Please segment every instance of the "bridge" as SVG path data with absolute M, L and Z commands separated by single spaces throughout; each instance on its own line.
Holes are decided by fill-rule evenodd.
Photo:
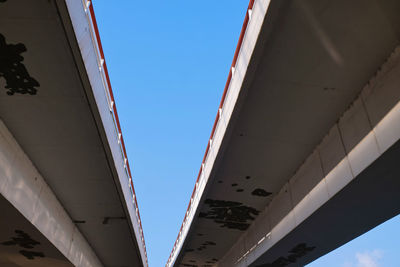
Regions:
M 400 168 L 397 160 L 400 155 L 400 19 L 400 2 L 395 0 L 269 0 L 252 0 L 249 5 L 222 99 L 184 220 L 166 266 L 217 266 L 221 267 L 244 266 L 258 267 L 279 266 L 302 266 L 311 262 L 400 213 Z
M 83 0 L 0 0 L 0 207 L 2 214 L 0 222 L 0 265 L 5 267 L 90 266 L 131 267 L 148 266 L 145 243 L 131 173 L 101 42 L 91 1 Z

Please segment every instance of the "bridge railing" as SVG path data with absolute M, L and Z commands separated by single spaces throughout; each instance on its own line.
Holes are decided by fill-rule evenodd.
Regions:
M 226 98 L 228 93 L 235 70 L 238 57 L 242 47 L 242 45 L 250 19 L 253 7 L 255 0 L 250 0 L 239 38 L 238 43 L 236 48 L 231 66 L 225 86 L 222 97 L 214 123 L 209 140 L 208 141 L 205 152 L 197 178 L 186 213 L 183 220 L 179 233 L 175 242 L 170 255 L 166 264 L 166 267 L 170 267 L 174 265 L 176 259 L 182 246 L 187 233 L 190 227 L 192 217 L 191 216 L 196 210 L 197 205 L 201 197 L 201 193 L 200 190 L 205 182 L 204 168 L 210 153 L 210 149 L 213 144 L 213 140 L 215 136 L 216 131 L 220 123 L 224 110 L 224 106 Z
M 113 118 L 114 126 L 120 150 L 120 154 L 123 161 L 127 179 L 127 186 L 129 187 L 132 197 L 132 201 L 135 212 L 136 221 L 139 226 L 140 240 L 144 249 L 146 264 L 148 266 L 147 254 L 142 225 L 135 191 L 132 180 L 132 175 L 124 141 L 116 105 L 109 75 L 102 45 L 96 19 L 92 2 L 88 0 L 82 0 L 83 7 L 85 11 L 88 22 L 91 26 L 90 31 L 91 38 L 96 52 L 98 65 L 107 98 L 108 106 L 110 114 Z

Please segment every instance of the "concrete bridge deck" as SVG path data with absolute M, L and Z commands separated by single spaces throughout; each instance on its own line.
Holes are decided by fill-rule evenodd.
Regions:
M 147 266 L 147 258 L 140 218 L 132 182 L 132 178 L 116 109 L 92 6 L 90 1 L 66 0 L 2 0 L 0 4 L 0 186 L 1 197 L 0 204 L 2 213 L 0 237 L 0 265 L 13 267 L 20 266 Z
M 280 0 L 251 0 L 242 33 L 229 76 L 226 89 L 183 225 L 166 266 L 301 266 L 321 256 L 399 213 L 398 200 L 400 189 L 397 177 L 399 169 L 395 161 L 398 151 L 399 128 L 395 122 L 399 120 L 400 80 L 399 48 L 400 34 L 400 2 L 391 0 L 348 1 Z

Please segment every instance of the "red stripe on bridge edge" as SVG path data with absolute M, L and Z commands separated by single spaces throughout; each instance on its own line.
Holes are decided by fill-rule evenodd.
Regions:
M 113 92 L 110 79 L 106 62 L 102 45 L 100 35 L 96 18 L 93 6 L 93 0 L 89 6 L 89 10 L 91 17 L 95 35 L 101 58 L 104 62 L 103 63 L 103 68 L 106 79 L 108 90 L 111 100 L 113 103 L 112 111 L 114 115 L 117 128 L 118 132 L 121 136 L 121 145 L 123 149 L 124 156 L 127 160 L 126 165 L 127 163 L 128 172 L 131 179 L 131 186 L 134 196 L 135 205 L 138 210 L 139 224 L 141 234 L 141 238 L 143 238 L 143 245 L 145 250 L 146 260 L 146 264 L 148 260 L 147 257 L 147 253 L 144 239 L 143 230 L 139 209 L 137 202 L 137 198 L 133 184 L 131 171 L 127 154 L 125 144 L 123 139 L 121 127 L 117 110 Z
M 237 60 L 243 41 L 246 30 L 248 25 L 249 19 L 249 11 L 253 8 L 255 0 L 250 0 L 242 27 L 237 46 L 234 55 L 230 70 L 229 71 L 227 82 L 226 82 L 219 108 L 220 110 L 223 106 L 226 98 L 227 93 L 232 77 L 232 69 L 236 64 Z M 187 218 L 188 211 L 190 210 L 192 204 L 192 200 L 195 194 L 203 169 L 203 167 L 201 166 L 190 200 L 178 235 L 173 247 L 170 255 L 166 265 L 167 266 L 170 261 L 179 239 L 182 232 L 183 226 Z M 213 138 L 220 115 L 219 109 L 215 120 L 213 126 L 203 159 L 202 164 L 204 163 L 210 148 L 210 140 Z

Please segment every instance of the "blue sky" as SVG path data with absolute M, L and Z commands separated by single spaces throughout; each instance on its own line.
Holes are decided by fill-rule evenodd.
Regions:
M 130 162 L 133 167 L 134 184 L 138 198 L 146 242 L 150 266 L 164 266 L 169 255 L 183 219 L 191 194 L 221 97 L 248 4 L 248 0 L 194 1 L 168 1 L 164 0 L 142 1 L 120 1 L 96 0 L 94 5 L 106 58 L 117 105 Z M 399 232 L 400 218 L 395 218 L 382 226 L 309 265 L 313 267 L 325 266 L 362 267 L 398 266 L 396 256 L 400 253 Z
M 167 260 L 180 228 L 197 176 L 222 94 L 232 60 L 248 3 L 247 0 L 197 1 L 168 1 L 164 0 L 142 1 L 121 1 L 95 0 L 94 6 L 119 114 L 130 163 L 133 168 L 134 184 L 138 198 L 150 266 L 164 266 Z
M 400 266 L 400 261 L 399 257 L 400 253 L 400 228 L 400 216 L 397 216 L 382 224 L 363 235 L 311 263 L 306 267 L 384 267 L 396 267 Z

